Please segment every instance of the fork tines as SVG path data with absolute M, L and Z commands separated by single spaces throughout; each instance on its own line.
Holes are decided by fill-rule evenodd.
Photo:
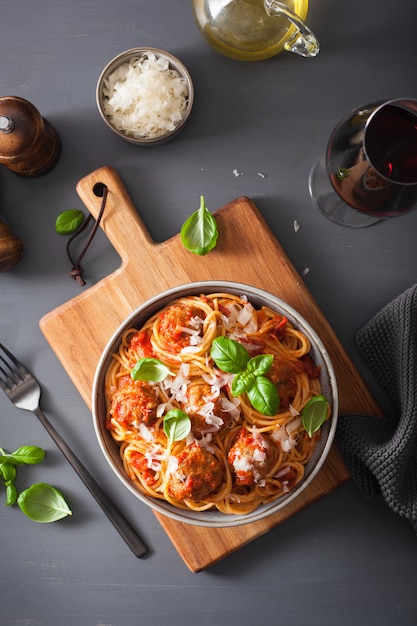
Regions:
M 0 348 L 8 358 L 10 360 L 11 364 L 6 360 L 2 354 L 0 354 L 0 360 L 4 367 L 0 366 L 0 387 L 4 389 L 17 384 L 23 379 L 23 375 L 28 372 L 25 368 L 4 345 L 0 343 Z

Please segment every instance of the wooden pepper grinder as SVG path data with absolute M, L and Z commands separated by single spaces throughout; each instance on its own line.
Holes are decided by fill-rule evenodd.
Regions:
M 21 240 L 14 235 L 10 229 L 4 222 L 0 220 L 0 272 L 4 272 L 14 266 L 20 259 L 23 253 L 23 244 Z
M 22 98 L 14 96 L 0 97 L 0 163 L 16 174 L 27 177 L 36 177 L 47 173 L 55 166 L 60 156 L 61 148 L 60 140 L 56 131 L 50 123 L 42 117 L 38 110 L 28 101 Z

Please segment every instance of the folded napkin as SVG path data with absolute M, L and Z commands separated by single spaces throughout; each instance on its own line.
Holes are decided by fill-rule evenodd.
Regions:
M 352 479 L 364 496 L 369 497 L 381 494 L 390 508 L 399 515 L 409 519 L 417 532 L 417 285 L 414 285 L 383 308 L 356 335 L 358 349 L 392 403 L 392 414 L 381 417 L 354 414 L 344 415 L 339 418 L 336 439 L 343 458 L 352 475 Z

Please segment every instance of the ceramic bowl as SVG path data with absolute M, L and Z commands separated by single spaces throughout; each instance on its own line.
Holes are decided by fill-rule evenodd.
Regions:
M 326 349 L 317 333 L 301 315 L 285 302 L 275 296 L 257 288 L 240 283 L 223 281 L 204 281 L 176 287 L 162 293 L 140 305 L 118 328 L 108 342 L 99 361 L 94 378 L 92 400 L 94 427 L 102 451 L 110 466 L 125 487 L 141 501 L 159 513 L 181 522 L 201 526 L 222 528 L 241 525 L 258 521 L 277 512 L 299 497 L 315 478 L 320 470 L 331 448 L 335 433 L 338 414 L 338 396 L 336 380 L 332 364 Z M 177 298 L 218 292 L 229 293 L 240 296 L 244 294 L 256 308 L 265 305 L 286 316 L 291 323 L 306 334 L 311 343 L 311 355 L 317 365 L 321 366 L 320 380 L 323 392 L 330 402 L 332 409 L 331 415 L 322 427 L 322 436 L 315 450 L 312 458 L 306 466 L 304 479 L 290 492 L 271 503 L 263 505 L 251 513 L 243 515 L 227 515 L 214 510 L 197 512 L 179 509 L 162 500 L 143 495 L 130 480 L 124 471 L 117 446 L 105 426 L 106 409 L 105 405 L 104 382 L 106 372 L 112 359 L 112 354 L 118 350 L 123 333 L 130 327 L 140 328 L 147 319 Z
M 119 137 L 133 144 L 144 147 L 162 144 L 176 136 L 183 128 L 188 119 L 192 109 L 194 100 L 194 89 L 191 77 L 188 71 L 181 61 L 171 54 L 157 48 L 141 47 L 128 50 L 118 55 L 107 64 L 100 75 L 96 89 L 96 101 L 99 113 L 107 126 Z M 173 122 L 174 128 L 168 130 L 164 113 L 162 118 L 164 122 L 159 123 L 155 115 L 155 110 L 163 106 L 157 90 L 153 88 L 153 80 L 141 77 L 140 97 L 136 94 L 129 105 L 129 111 L 134 110 L 137 116 L 135 122 L 140 121 L 141 125 L 139 130 L 130 125 L 131 120 L 121 123 L 120 116 L 114 115 L 109 107 L 109 93 L 114 93 L 109 86 L 115 71 L 120 71 L 121 67 L 145 61 L 150 58 L 168 62 L 168 69 L 163 72 L 176 71 L 177 89 L 179 77 L 183 86 L 183 92 L 181 98 L 184 109 L 180 110 L 181 119 Z M 133 95 L 133 89 L 138 87 L 138 73 L 131 72 L 132 78 L 126 78 L 126 83 L 129 87 L 129 93 Z M 149 131 L 149 127 L 141 121 L 149 122 L 149 109 L 153 109 L 154 118 L 156 122 L 156 130 Z M 179 102 L 178 96 L 173 96 L 170 84 L 169 89 L 171 102 Z M 141 110 L 147 111 L 142 116 Z M 162 88 L 169 87 L 165 83 Z M 162 72 L 160 78 L 164 77 Z

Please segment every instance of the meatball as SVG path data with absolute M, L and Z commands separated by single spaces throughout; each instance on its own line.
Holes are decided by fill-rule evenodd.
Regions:
M 182 410 L 188 414 L 191 420 L 193 433 L 195 436 L 200 437 L 207 433 L 214 433 L 218 434 L 223 428 L 230 415 L 224 411 L 222 412 L 219 397 L 214 399 L 209 383 L 197 383 L 189 386 L 186 393 L 187 399 L 181 405 Z
M 176 355 L 183 348 L 191 344 L 191 339 L 199 334 L 201 329 L 201 311 L 193 307 L 178 304 L 171 306 L 160 314 L 159 329 L 160 337 L 164 348 L 169 352 Z
M 145 330 L 143 330 L 136 333 L 131 337 L 129 345 L 130 349 L 134 351 L 137 359 L 142 358 L 151 357 L 155 357 L 149 335 Z
M 287 408 L 294 399 L 297 389 L 297 372 L 301 371 L 303 365 L 297 362 L 293 363 L 286 360 L 275 357 L 274 358 L 272 365 L 266 376 L 276 385 L 280 401 L 280 408 Z
M 156 390 L 148 383 L 144 381 L 133 381 L 130 376 L 126 375 L 121 378 L 119 382 L 119 389 L 113 394 L 110 410 L 110 414 L 122 425 L 127 428 L 133 427 L 137 428 L 139 423 L 143 422 L 147 426 L 154 424 L 157 418 L 157 407 L 159 403 Z
M 182 452 L 176 457 L 177 463 L 177 468 L 169 473 L 168 484 L 168 491 L 176 499 L 181 501 L 185 499 L 200 500 L 214 492 L 220 487 L 224 479 L 224 469 L 222 464 L 212 453 L 205 449 L 194 444 L 184 448 Z
M 321 367 L 316 365 L 313 359 L 310 354 L 307 354 L 301 357 L 301 361 L 307 374 L 310 379 L 315 379 L 320 377 Z
M 252 433 L 241 427 L 228 454 L 228 461 L 234 474 L 236 483 L 240 485 L 252 486 L 264 479 L 269 475 L 277 460 L 278 452 L 274 444 L 267 439 L 260 433 Z

